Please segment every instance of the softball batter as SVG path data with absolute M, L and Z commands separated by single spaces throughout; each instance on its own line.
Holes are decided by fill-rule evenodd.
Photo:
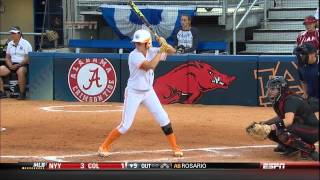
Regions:
M 156 120 L 160 125 L 172 148 L 174 156 L 182 158 L 183 154 L 176 142 L 176 139 L 169 119 L 167 114 L 163 108 L 153 88 L 154 70 L 160 61 L 165 59 L 167 54 L 173 54 L 177 51 L 172 46 L 168 45 L 164 38 L 159 38 L 158 41 L 162 44 L 160 48 L 152 47 L 152 40 L 150 32 L 142 29 L 135 31 L 132 42 L 134 43 L 136 48 L 129 54 L 128 62 L 130 74 L 125 92 L 124 109 L 121 123 L 114 129 L 113 129 L 99 148 L 98 153 L 101 156 L 105 157 L 110 155 L 110 146 L 114 140 L 115 140 L 121 135 L 126 133 L 132 125 L 137 109 L 141 103 L 147 107 L 147 108 L 153 115 Z

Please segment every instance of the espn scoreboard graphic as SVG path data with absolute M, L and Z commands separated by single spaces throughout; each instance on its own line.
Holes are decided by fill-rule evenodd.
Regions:
M 25 162 L 23 163 L 1 163 L 0 166 L 2 168 L 8 169 L 31 170 L 43 170 L 47 171 L 54 170 L 149 170 L 184 170 L 193 169 L 197 170 L 206 169 L 252 169 L 275 170 L 296 169 L 319 169 L 320 163 L 318 162 L 274 162 L 252 163 L 212 163 L 194 162 L 196 163 L 188 162 L 169 163 L 163 162 L 158 163 L 152 162 L 153 163 L 145 162 L 110 162 L 106 163 L 96 162 Z

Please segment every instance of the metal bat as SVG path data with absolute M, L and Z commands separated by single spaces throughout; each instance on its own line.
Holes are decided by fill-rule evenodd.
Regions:
M 156 38 L 157 40 L 159 37 L 160 36 L 156 33 L 151 25 L 140 10 L 135 4 L 133 1 L 129 1 L 129 4 L 132 9 L 139 18 L 147 27 L 150 31 Z

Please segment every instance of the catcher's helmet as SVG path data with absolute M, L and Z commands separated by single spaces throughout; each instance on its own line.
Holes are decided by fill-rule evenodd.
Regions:
M 282 76 L 274 76 L 273 78 L 268 81 L 266 86 L 267 92 L 267 94 L 266 95 L 270 102 L 274 104 L 275 103 L 280 100 L 281 95 L 285 93 L 288 89 L 288 84 L 284 77 Z M 277 90 L 277 92 L 273 92 L 276 90 Z

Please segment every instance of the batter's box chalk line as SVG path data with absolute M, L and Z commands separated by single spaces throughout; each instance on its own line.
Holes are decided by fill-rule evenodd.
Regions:
M 123 106 L 109 105 L 60 105 L 58 106 L 51 106 L 41 107 L 38 109 L 48 112 L 63 112 L 80 113 L 100 113 L 117 112 L 122 112 L 123 110 Z M 75 109 L 79 107 L 98 107 L 102 109 L 96 110 L 73 110 L 65 109 L 69 107 L 74 107 Z M 110 109 L 110 107 L 117 108 L 115 109 Z
M 239 156 L 239 155 L 231 153 L 225 152 L 223 150 L 245 149 L 249 149 L 256 148 L 254 149 L 267 148 L 271 148 L 277 146 L 275 145 L 251 145 L 246 146 L 237 146 L 229 147 L 231 146 L 216 147 L 198 148 L 182 149 L 183 152 L 202 151 L 209 153 L 210 154 L 204 155 L 187 156 L 183 157 L 175 158 L 173 157 L 169 158 L 165 158 L 151 159 L 153 158 L 145 159 L 136 159 L 130 161 L 165 161 L 180 160 L 194 158 L 198 158 L 212 156 L 221 156 L 228 157 Z M 69 158 L 74 158 L 87 157 L 96 156 L 99 154 L 96 152 L 94 153 L 81 154 L 59 155 L 55 156 L 37 155 L 1 155 L 0 157 L 2 158 L 15 159 L 42 159 L 50 161 L 61 162 L 68 162 L 64 159 Z M 169 149 L 165 149 L 161 150 L 157 150 L 135 151 L 125 151 L 111 152 L 110 155 L 136 155 L 140 154 L 157 153 L 170 152 L 173 150 Z

